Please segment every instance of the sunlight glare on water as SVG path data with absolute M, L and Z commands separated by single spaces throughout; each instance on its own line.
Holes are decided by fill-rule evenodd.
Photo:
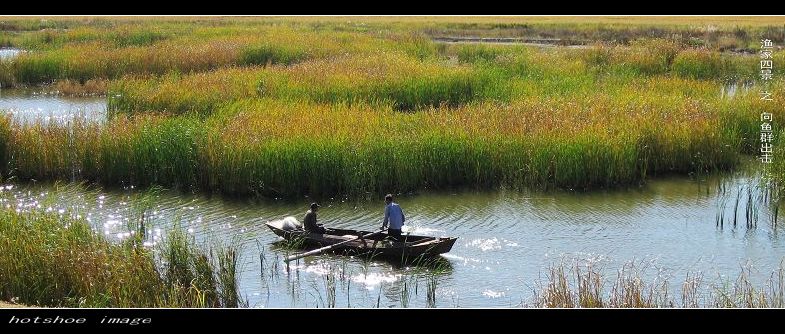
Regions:
M 756 269 L 750 278 L 761 284 L 779 264 L 785 251 L 781 230 L 769 224 L 770 213 L 762 207 L 757 228 L 749 229 L 741 222 L 735 227 L 727 220 L 721 228 L 715 219 L 721 209 L 728 218 L 733 215 L 737 194 L 741 194 L 740 213 L 746 209 L 746 189 L 757 182 L 754 176 L 740 172 L 721 180 L 726 191 L 717 186 L 720 179 L 699 182 L 681 177 L 652 180 L 645 187 L 584 193 L 562 192 L 538 193 L 502 191 L 446 193 L 426 193 L 396 198 L 408 217 L 405 233 L 433 236 L 459 237 L 452 250 L 443 256 L 437 267 L 406 267 L 384 262 L 371 262 L 339 255 L 313 256 L 284 265 L 283 258 L 297 250 L 287 250 L 278 244 L 278 239 L 263 223 L 292 215 L 301 220 L 309 202 L 296 203 L 277 201 L 232 200 L 166 191 L 158 194 L 147 214 L 149 218 L 146 245 L 151 246 L 165 238 L 168 230 L 175 227 L 189 231 L 199 242 L 232 243 L 241 247 L 240 286 L 253 307 L 322 307 L 328 292 L 334 290 L 335 298 L 354 307 L 426 307 L 427 285 L 431 285 L 436 307 L 507 307 L 525 304 L 532 298 L 534 288 L 547 277 L 549 266 L 562 263 L 568 270 L 576 266 L 597 268 L 611 281 L 621 267 L 634 261 L 645 280 L 668 277 L 673 291 L 679 291 L 687 273 L 701 272 L 705 280 L 735 279 L 742 265 L 750 264 Z M 136 205 L 143 193 L 135 190 L 113 191 L 73 184 L 7 185 L 0 187 L 1 203 L 25 211 L 51 207 L 54 213 L 82 215 L 111 240 L 130 238 L 129 222 L 139 217 Z M 320 222 L 329 227 L 374 230 L 381 226 L 383 202 L 325 202 L 319 213 Z

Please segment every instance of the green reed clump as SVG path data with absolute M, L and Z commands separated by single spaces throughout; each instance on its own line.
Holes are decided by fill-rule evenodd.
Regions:
M 681 51 L 681 46 L 675 41 L 664 39 L 638 39 L 627 45 L 617 45 L 597 44 L 587 49 L 572 51 L 585 62 L 587 67 L 598 74 L 630 75 L 635 76 L 650 76 L 668 73 L 676 56 Z
M 10 69 L 13 74 L 15 84 L 31 84 L 48 83 L 58 79 L 69 79 L 84 82 L 91 79 L 113 79 L 129 74 L 150 74 L 159 75 L 174 71 L 186 72 L 204 71 L 231 64 L 236 61 L 242 41 L 231 40 L 209 40 L 191 44 L 175 41 L 164 41 L 148 46 L 136 46 L 114 49 L 97 42 L 86 43 L 79 45 L 68 45 L 55 50 L 24 53 L 13 59 Z
M 10 86 L 19 83 L 24 84 L 49 83 L 64 76 L 66 56 L 65 52 L 60 53 L 44 56 L 25 54 L 21 54 L 11 61 L 6 61 L 10 64 L 6 66 L 7 72 L 15 74 L 12 79 L 8 78 L 3 82 L 3 86 Z
M 214 285 L 211 279 L 204 280 L 213 275 L 198 275 L 204 273 L 205 267 L 205 262 L 202 257 L 189 247 L 187 234 L 178 228 L 168 235 L 168 241 L 162 249 L 162 259 L 164 264 L 164 276 L 168 285 L 173 286 L 187 287 L 194 283 L 197 288 L 208 288 L 204 291 L 214 290 L 209 287 Z M 203 279 L 197 281 L 197 276 Z
M 432 57 L 418 59 L 399 52 L 364 52 L 329 58 L 319 57 L 289 66 L 273 66 L 265 68 L 224 68 L 206 73 L 186 74 L 173 73 L 159 78 L 127 78 L 114 82 L 110 90 L 109 109 L 118 113 L 129 112 L 162 111 L 208 115 L 225 103 L 253 97 L 266 97 L 305 102 L 334 103 L 349 103 L 362 102 L 393 105 L 396 109 L 408 111 L 430 106 L 448 105 L 452 106 L 479 101 L 513 101 L 520 97 L 541 96 L 561 96 L 582 99 L 598 91 L 615 93 L 622 99 L 628 99 L 624 94 L 635 94 L 640 85 L 672 95 L 716 96 L 716 81 L 698 81 L 693 78 L 731 80 L 754 79 L 754 66 L 747 57 L 717 55 L 718 67 L 710 67 L 711 62 L 699 59 L 694 62 L 698 67 L 709 66 L 713 76 L 691 75 L 692 65 L 672 65 L 678 59 L 691 59 L 689 54 L 712 55 L 710 51 L 682 50 L 675 43 L 664 40 L 641 40 L 627 46 L 599 46 L 586 50 L 533 50 L 525 47 L 469 46 L 452 47 L 446 51 L 449 55 L 456 53 L 465 60 L 457 64 Z
M 760 144 L 761 122 L 760 115 L 764 112 L 771 113 L 774 118 L 775 140 L 779 137 L 776 135 L 777 127 L 777 120 L 781 111 L 776 107 L 785 101 L 782 96 L 785 95 L 785 86 L 782 85 L 782 81 L 775 81 L 775 84 L 768 88 L 758 87 L 754 87 L 744 96 L 740 93 L 734 98 L 717 106 L 722 110 L 721 126 L 720 127 L 725 135 L 734 136 L 739 139 L 740 150 L 746 154 L 759 155 L 760 151 Z M 767 91 L 771 93 L 775 101 L 765 101 L 760 99 L 762 91 Z
M 352 54 L 379 51 L 379 49 L 392 50 L 396 47 L 405 47 L 415 42 L 415 39 L 401 39 L 390 42 L 386 40 L 375 38 L 371 35 L 349 32 L 327 31 L 304 29 L 298 27 L 286 28 L 277 27 L 273 28 L 259 29 L 265 38 L 256 39 L 246 45 L 241 52 L 236 65 L 259 65 L 264 66 L 274 64 L 289 65 L 311 59 L 320 58 L 325 58 L 343 54 Z
M 117 120 L 112 128 L 102 132 L 98 142 L 98 152 L 91 152 L 99 159 L 99 165 L 102 170 L 96 173 L 95 177 L 110 184 L 150 185 L 154 184 L 178 187 L 191 187 L 197 184 L 199 168 L 197 141 L 203 136 L 201 123 L 192 118 L 151 118 L 139 117 L 134 119 Z M 130 128 L 123 128 L 126 124 Z
M 555 50 L 533 51 L 527 48 L 487 47 L 449 49 L 445 52 L 468 52 L 459 64 L 434 57 L 415 58 L 404 52 L 375 51 L 307 60 L 292 65 L 245 68 L 223 68 L 204 73 L 169 73 L 161 77 L 126 77 L 111 84 L 109 104 L 113 114 L 105 126 L 93 123 L 9 125 L 5 139 L 7 173 L 22 180 L 85 179 L 112 185 L 160 185 L 208 190 L 229 194 L 280 197 L 341 194 L 361 197 L 381 192 L 462 187 L 488 187 L 589 189 L 634 184 L 656 174 L 702 172 L 732 168 L 738 163 L 739 154 L 758 151 L 759 113 L 764 110 L 781 117 L 777 104 L 758 100 L 759 88 L 731 97 L 718 96 L 719 80 L 699 80 L 660 73 L 683 52 L 664 40 L 636 42 L 627 49 Z M 320 51 L 355 40 L 348 34 L 345 41 L 329 41 Z M 234 37 L 238 45 L 248 42 L 247 37 Z M 621 75 L 623 66 L 629 66 L 631 75 Z M 780 96 L 781 85 L 775 82 L 775 97 Z M 295 34 L 277 41 L 297 40 Z M 650 56 L 640 52 L 648 48 L 654 50 Z M 602 66 L 603 75 L 592 73 Z
M 247 65 L 257 65 L 280 64 L 289 65 L 307 59 L 311 57 L 307 49 L 297 45 L 281 46 L 266 44 L 249 46 L 242 53 L 240 63 Z
M 113 37 L 114 42 L 116 47 L 141 46 L 146 46 L 151 45 L 159 41 L 169 38 L 170 36 L 162 31 L 151 29 L 146 27 L 141 29 L 123 29 L 116 32 Z
M 0 114 L 0 181 L 4 180 L 7 176 L 7 170 L 8 158 L 7 156 L 9 139 L 11 131 L 11 123 L 12 121 L 10 116 L 4 114 Z M 5 111 L 0 110 L 1 113 Z
M 399 110 L 412 110 L 421 106 L 457 105 L 471 101 L 478 97 L 493 78 L 489 73 L 464 66 L 452 66 L 432 60 L 420 60 L 395 52 L 386 52 L 318 60 L 287 67 L 276 67 L 262 73 L 258 90 L 262 96 L 280 98 L 298 101 L 307 100 L 323 103 L 355 102 L 360 101 L 372 103 L 389 103 Z
M 22 131 L 12 131 L 16 126 L 12 125 L 12 129 L 5 143 L 9 149 L 6 154 L 7 158 L 7 173 L 23 180 L 30 180 L 61 179 L 70 180 L 74 172 L 79 169 L 79 155 L 95 143 L 96 125 L 76 121 L 72 126 L 64 124 L 46 124 L 40 123 L 30 124 Z M 79 140 L 85 140 L 85 142 L 76 142 Z
M 674 72 L 681 76 L 699 79 L 707 79 L 719 77 L 723 72 L 723 65 L 720 53 L 706 50 L 696 49 L 694 50 L 687 50 L 680 52 L 674 60 L 673 67 Z
M 207 253 L 196 247 L 192 238 L 181 229 L 176 228 L 168 234 L 166 242 L 161 248 L 161 261 L 163 268 L 163 276 L 171 291 L 176 294 L 176 300 L 186 300 L 194 298 L 198 305 L 204 305 L 208 307 L 234 307 L 247 306 L 238 289 L 239 281 L 237 275 L 239 258 L 237 246 L 210 248 Z
M 127 78 L 113 81 L 109 88 L 109 98 L 107 108 L 111 115 L 126 113 L 142 112 L 149 111 L 182 114 L 193 113 L 206 116 L 222 105 L 240 99 L 258 96 L 256 84 L 262 69 L 254 67 L 248 68 L 229 68 L 190 75 L 171 74 L 156 78 Z
M 463 65 L 449 65 L 433 59 L 420 60 L 397 53 L 372 53 L 308 61 L 289 66 L 282 66 L 220 69 L 212 72 L 187 75 L 172 74 L 157 78 L 127 78 L 114 82 L 110 88 L 109 109 L 114 113 L 154 111 L 166 111 L 178 114 L 187 113 L 197 113 L 204 116 L 209 115 L 224 104 L 242 99 L 253 98 L 273 98 L 304 102 L 335 103 L 351 103 L 362 102 L 382 105 L 389 104 L 400 110 L 414 110 L 421 107 L 447 105 L 454 106 L 480 99 L 486 96 L 502 96 L 494 92 L 503 80 L 499 70 L 484 68 L 474 68 Z
M 160 185 L 170 187 L 196 187 L 200 170 L 197 155 L 197 140 L 202 137 L 201 123 L 192 118 L 139 117 L 134 118 L 119 117 L 106 126 L 78 120 L 69 124 L 51 123 L 16 124 L 4 143 L 10 148 L 7 154 L 8 174 L 23 180 L 65 179 L 70 181 L 76 177 L 88 180 L 99 181 L 109 185 Z
M 28 40 L 19 42 L 20 46 L 33 51 L 21 54 L 6 65 L 1 84 L 5 86 L 48 83 L 58 79 L 68 79 L 83 82 L 92 79 L 117 79 L 127 75 L 162 75 L 172 72 L 187 73 L 209 71 L 220 67 L 278 64 L 290 64 L 313 58 L 323 58 L 348 53 L 354 54 L 406 47 L 413 42 L 405 41 L 393 42 L 370 35 L 346 32 L 330 32 L 314 31 L 288 26 L 253 25 L 249 27 L 236 26 L 225 30 L 218 28 L 189 29 L 188 25 L 146 25 L 138 26 L 124 24 L 113 28 L 81 28 L 71 31 L 51 31 L 46 33 L 27 35 Z
M 14 76 L 12 70 L 11 71 L 12 66 L 12 62 L 7 60 L 0 60 L 0 88 L 12 87 L 16 84 Z
M 757 50 L 760 36 L 765 36 L 777 42 L 783 38 L 780 27 L 772 23 L 749 22 L 709 33 L 692 28 L 684 28 L 684 21 L 658 21 L 653 25 L 631 25 L 552 22 L 547 19 L 537 24 L 518 22 L 511 23 L 487 22 L 481 24 L 449 21 L 471 21 L 476 19 L 456 18 L 425 22 L 418 18 L 394 19 L 361 18 L 347 24 L 338 18 L 208 18 L 197 20 L 178 18 L 102 18 L 98 19 L 49 19 L 45 22 L 14 20 L 0 22 L 0 26 L 7 26 L 10 30 L 0 30 L 0 42 L 35 52 L 18 58 L 19 65 L 8 71 L 14 79 L 6 81 L 21 84 L 32 84 L 57 79 L 86 80 L 100 78 L 118 78 L 126 74 L 162 74 L 172 71 L 188 72 L 209 70 L 230 65 L 290 64 L 316 58 L 327 58 L 338 55 L 386 51 L 398 51 L 420 60 L 434 59 L 451 52 L 454 46 L 431 42 L 430 38 L 445 33 L 459 35 L 493 35 L 509 33 L 528 37 L 559 36 L 582 43 L 591 42 L 608 44 L 597 52 L 590 51 L 587 62 L 590 66 L 607 67 L 618 73 L 662 74 L 673 60 L 673 45 L 708 45 L 711 51 L 732 49 Z M 505 53 L 506 46 L 467 45 L 458 47 L 461 60 L 474 63 L 478 60 L 490 61 Z M 685 73 L 706 74 L 691 61 L 683 59 Z M 28 30 L 36 25 L 48 28 Z M 712 22 L 713 25 L 724 25 L 728 22 Z
M 217 272 L 218 282 L 218 296 L 222 306 L 236 308 L 236 307 L 247 306 L 240 297 L 240 293 L 238 289 L 239 285 L 239 278 L 237 275 L 239 269 L 237 265 L 239 261 L 239 252 L 237 248 L 232 246 L 220 248 L 217 252 L 218 262 Z
M 714 50 L 690 48 L 676 41 L 665 39 L 638 39 L 627 45 L 611 45 L 599 44 L 585 50 L 577 50 L 567 53 L 567 57 L 575 57 L 571 53 L 577 55 L 593 73 L 610 77 L 637 76 L 642 77 L 671 74 L 685 78 L 706 80 L 719 79 L 728 81 L 753 80 L 757 79 L 756 66 L 756 58 L 725 54 Z
M 386 36 L 385 40 L 386 48 L 390 50 L 401 50 L 406 54 L 421 60 L 432 59 L 437 58 L 444 54 L 446 47 L 444 44 L 434 42 L 429 35 L 417 32 L 407 33 L 402 32 Z
M 500 55 L 508 53 L 508 47 L 482 44 L 464 44 L 456 46 L 457 50 L 456 55 L 458 60 L 462 62 L 472 63 L 491 62 L 495 61 Z
M 613 48 L 600 44 L 598 44 L 591 48 L 586 51 L 583 56 L 586 64 L 599 70 L 604 71 L 611 65 L 613 58 Z
M 237 292 L 236 282 L 221 280 L 222 284 L 215 283 L 219 280 L 216 270 L 230 270 L 236 267 L 236 257 L 225 259 L 217 268 L 211 253 L 202 251 L 178 232 L 172 232 L 170 237 L 160 247 L 164 250 L 162 258 L 156 257 L 152 249 L 141 247 L 138 234 L 125 241 L 111 242 L 92 230 L 89 224 L 82 218 L 35 211 L 18 212 L 13 209 L 0 209 L 0 294 L 3 300 L 16 299 L 25 304 L 58 307 L 211 307 L 235 305 L 239 297 L 229 295 Z M 224 277 L 233 274 L 221 273 Z

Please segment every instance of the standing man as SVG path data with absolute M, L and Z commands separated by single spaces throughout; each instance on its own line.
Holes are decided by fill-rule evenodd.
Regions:
M 388 235 L 392 237 L 396 240 L 400 238 L 405 220 L 404 214 L 401 208 L 398 204 L 393 202 L 393 198 L 392 194 L 387 194 L 385 197 L 386 206 L 385 207 L 384 219 L 382 229 L 386 228 L 389 225 Z
M 317 224 L 317 211 L 320 206 L 315 202 L 310 205 L 310 210 L 307 211 L 304 218 L 304 229 L 309 232 L 313 233 L 324 234 L 325 232 L 325 228 L 319 224 Z

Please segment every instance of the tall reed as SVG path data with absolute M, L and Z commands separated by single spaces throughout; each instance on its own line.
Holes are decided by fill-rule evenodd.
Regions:
M 236 307 L 242 298 L 238 295 L 237 280 L 225 279 L 237 274 L 227 271 L 236 270 L 237 256 L 224 256 L 218 259 L 197 246 L 178 230 L 172 231 L 160 247 L 164 251 L 162 257 L 156 256 L 152 248 L 141 247 L 140 234 L 133 234 L 131 238 L 118 242 L 111 242 L 92 230 L 88 222 L 70 215 L 32 211 L 19 212 L 3 208 L 0 213 L 0 297 L 5 300 L 13 299 L 25 304 L 58 307 Z

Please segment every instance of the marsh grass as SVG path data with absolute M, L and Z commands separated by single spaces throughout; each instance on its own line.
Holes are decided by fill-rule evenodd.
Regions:
M 0 115 L 0 181 L 4 181 L 9 178 L 8 169 L 9 154 L 8 153 L 11 131 L 11 117 L 4 115 Z M 0 114 L 5 111 L 0 110 Z
M 114 113 L 153 111 L 168 111 L 176 114 L 189 113 L 209 115 L 224 103 L 250 98 L 272 98 L 304 102 L 331 103 L 348 103 L 363 102 L 378 105 L 391 105 L 395 110 L 411 111 L 422 107 L 446 105 L 455 106 L 472 101 L 481 96 L 494 95 L 485 91 L 492 89 L 491 83 L 498 80 L 492 72 L 465 66 L 449 65 L 434 59 L 421 60 L 401 52 L 382 52 L 378 53 L 363 53 L 315 59 L 289 66 L 247 67 L 241 68 L 235 67 L 183 76 L 168 75 L 157 78 L 128 78 L 115 82 L 110 89 L 110 95 L 118 97 L 109 101 L 109 107 Z
M 70 96 L 106 96 L 109 88 L 109 81 L 102 79 L 89 79 L 84 82 L 82 82 L 66 79 L 64 80 L 57 80 L 51 87 L 47 88 L 56 94 Z
M 752 282 L 751 277 L 753 269 L 749 264 L 741 267 L 741 271 L 735 282 L 725 282 L 722 285 L 713 287 L 713 298 L 712 303 L 714 307 L 735 308 L 780 308 L 785 307 L 785 301 L 783 298 L 785 271 L 782 262 L 777 270 L 772 272 L 765 285 L 761 287 L 755 286 Z
M 421 40 L 416 38 L 381 39 L 371 34 L 354 32 L 320 31 L 289 25 L 272 26 L 267 24 L 218 28 L 202 27 L 186 24 L 152 27 L 148 25 L 135 26 L 126 24 L 114 29 L 93 28 L 25 34 L 26 38 L 15 38 L 11 43 L 33 51 L 2 62 L 3 74 L 0 83 L 4 86 L 50 83 L 59 79 L 77 80 L 83 82 L 92 79 L 116 79 L 128 74 L 141 75 L 161 75 L 169 73 L 183 73 L 202 72 L 229 66 L 265 66 L 275 64 L 287 65 L 309 59 L 329 57 L 349 52 L 356 53 L 401 48 L 416 51 Z
M 14 19 L 1 22 L 8 30 L 0 30 L 0 43 L 35 51 L 18 59 L 7 69 L 8 77 L 2 79 L 3 84 L 49 82 L 56 79 L 75 79 L 118 78 L 128 73 L 160 75 L 171 71 L 184 72 L 204 71 L 226 66 L 282 64 L 286 65 L 313 59 L 326 58 L 342 54 L 399 50 L 419 59 L 436 58 L 450 48 L 430 41 L 430 37 L 447 35 L 485 35 L 508 34 L 533 37 L 560 36 L 570 40 L 608 44 L 615 48 L 621 46 L 650 52 L 633 51 L 632 62 L 615 62 L 620 69 L 656 73 L 673 60 L 671 46 L 688 47 L 703 47 L 712 52 L 732 49 L 757 50 L 758 36 L 766 36 L 778 42 L 785 38 L 779 25 L 768 19 L 764 23 L 747 21 L 743 25 L 728 26 L 727 22 L 745 21 L 737 18 L 722 18 L 712 24 L 721 27 L 713 32 L 703 31 L 706 25 L 690 26 L 685 24 L 684 18 L 641 25 L 637 19 L 627 18 L 628 24 L 617 22 L 596 24 L 586 23 L 584 19 L 519 18 L 507 23 L 510 18 L 492 18 L 500 22 L 473 22 L 471 18 L 418 19 L 350 18 L 284 18 L 201 18 L 197 20 L 161 18 L 145 19 L 124 18 L 73 20 L 65 18 L 51 18 L 45 23 Z M 717 62 L 712 58 L 686 56 L 678 61 L 679 73 L 704 77 L 718 75 L 710 71 Z M 467 47 L 460 50 L 460 58 L 467 61 L 488 60 L 498 56 L 498 47 Z M 48 28 L 36 30 L 35 25 Z
M 363 101 L 373 103 L 389 103 L 397 110 L 411 110 L 425 106 L 438 106 L 444 104 L 455 106 L 472 100 L 483 91 L 491 79 L 486 72 L 476 71 L 469 67 L 445 65 L 437 61 L 421 61 L 399 53 L 388 52 L 379 54 L 363 54 L 359 56 L 340 57 L 304 63 L 289 67 L 277 67 L 262 73 L 258 89 L 262 96 L 300 100 L 307 99 L 315 102 L 328 103 Z
M 260 196 L 280 198 L 344 196 L 368 198 L 388 192 L 406 192 L 424 189 L 487 188 L 587 190 L 638 185 L 653 175 L 703 173 L 737 167 L 741 155 L 759 151 L 759 112 L 772 112 L 777 120 L 785 115 L 779 107 L 785 94 L 781 81 L 772 81 L 773 103 L 759 101 L 760 86 L 728 99 L 717 95 L 717 87 L 728 80 L 748 79 L 755 57 L 728 56 L 713 49 L 696 48 L 674 38 L 636 39 L 615 44 L 598 44 L 585 49 L 540 49 L 518 46 L 436 45 L 423 34 L 382 19 L 373 23 L 296 20 L 239 20 L 193 22 L 192 26 L 178 20 L 69 22 L 76 30 L 29 33 L 30 52 L 0 64 L 14 85 L 56 81 L 55 86 L 74 94 L 109 88 L 109 118 L 106 124 L 77 121 L 70 124 L 16 124 L 4 116 L 0 120 L 0 176 L 21 181 L 59 179 L 93 181 L 112 186 L 161 186 L 241 196 Z
M 222 277 L 235 277 L 237 257 L 225 256 L 216 263 L 212 251 L 203 251 L 181 231 L 173 230 L 161 245 L 161 257 L 156 256 L 153 249 L 141 246 L 139 233 L 128 239 L 112 242 L 92 231 L 88 223 L 67 213 L 62 215 L 34 211 L 18 212 L 12 209 L 5 209 L 0 212 L 0 295 L 6 300 L 14 298 L 26 304 L 57 307 L 233 307 L 238 305 L 237 281 Z
M 661 95 L 657 92 L 635 94 L 628 88 L 574 99 L 565 97 L 522 97 L 510 102 L 476 102 L 454 107 L 444 105 L 423 109 L 413 113 L 400 113 L 392 106 L 362 102 L 329 104 L 268 99 L 247 99 L 225 103 L 205 120 L 194 114 L 175 117 L 159 114 L 118 115 L 105 124 L 77 121 L 67 124 L 19 124 L 6 119 L 0 122 L 0 139 L 5 136 L 4 175 L 23 180 L 72 179 L 94 181 L 108 185 L 137 186 L 159 185 L 187 189 L 199 189 L 237 196 L 295 197 L 305 195 L 363 197 L 379 193 L 463 187 L 558 188 L 580 190 L 636 184 L 656 174 L 704 172 L 729 169 L 739 164 L 740 154 L 752 151 L 757 117 L 752 111 L 768 110 L 778 117 L 783 113 L 771 104 L 761 104 L 754 93 L 730 100 L 703 97 L 704 85 L 690 81 L 665 79 L 647 83 L 653 86 L 670 87 L 674 95 Z M 694 90 L 695 97 L 683 98 L 680 86 Z
M 534 50 L 518 46 L 508 47 L 477 45 L 449 46 L 433 57 L 419 58 L 407 53 L 404 48 L 362 51 L 309 59 L 290 65 L 261 66 L 265 64 L 239 67 L 235 65 L 219 68 L 203 73 L 173 72 L 157 77 L 124 77 L 110 86 L 111 95 L 118 98 L 110 100 L 110 109 L 116 112 L 167 111 L 177 114 L 194 112 L 207 116 L 223 103 L 248 98 L 269 97 L 301 102 L 350 103 L 361 101 L 374 104 L 390 104 L 395 110 L 412 111 L 424 107 L 445 105 L 454 106 L 476 101 L 511 101 L 520 96 L 581 96 L 598 91 L 619 91 L 622 96 L 639 92 L 640 79 L 648 78 L 652 89 L 673 92 L 690 92 L 699 83 L 705 85 L 712 81 L 754 81 L 756 77 L 754 58 L 722 55 L 714 51 L 685 48 L 671 41 L 659 39 L 637 41 L 630 46 L 612 46 L 600 45 L 584 50 Z M 678 79 L 694 80 L 677 84 Z M 713 84 L 711 95 L 716 95 Z
M 539 281 L 534 290 L 533 307 L 582 308 L 600 307 L 617 308 L 650 308 L 675 307 L 679 305 L 683 308 L 716 307 L 750 308 L 767 307 L 783 308 L 783 294 L 785 290 L 785 270 L 782 263 L 772 273 L 767 281 L 761 286 L 754 284 L 752 278 L 752 269 L 749 265 L 743 266 L 739 275 L 734 282 L 723 281 L 707 284 L 702 273 L 688 273 L 682 285 L 680 294 L 675 296 L 671 293 L 668 276 L 660 270 L 652 281 L 647 282 L 642 277 L 647 268 L 646 264 L 642 265 L 633 261 L 624 264 L 612 281 L 604 277 L 596 267 L 579 263 L 567 270 L 564 264 L 549 266 L 546 282 Z M 605 289 L 610 281 L 610 289 Z

